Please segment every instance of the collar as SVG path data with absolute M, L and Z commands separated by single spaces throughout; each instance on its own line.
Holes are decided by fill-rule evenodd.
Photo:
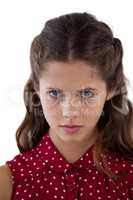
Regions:
M 73 163 L 69 163 L 59 151 L 54 144 L 51 139 L 48 132 L 46 132 L 42 138 L 39 144 L 36 149 L 39 155 L 39 158 L 43 161 L 43 165 L 45 165 L 50 168 L 50 169 L 60 173 L 65 173 L 69 171 L 71 171 L 88 170 L 94 168 L 95 165 L 93 159 L 93 150 L 94 144 L 90 147 L 89 148 L 78 160 Z

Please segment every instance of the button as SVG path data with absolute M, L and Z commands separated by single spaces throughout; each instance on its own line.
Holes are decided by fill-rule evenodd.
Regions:
M 78 181 L 78 174 L 70 173 L 68 174 L 66 174 L 65 179 L 67 188 L 71 191 L 75 189 Z

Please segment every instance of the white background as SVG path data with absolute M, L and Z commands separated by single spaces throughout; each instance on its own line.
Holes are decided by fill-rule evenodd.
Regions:
M 133 71 L 133 25 L 132 21 L 133 17 L 132 5 L 130 0 L 123 1 L 119 0 L 110 0 L 112 1 L 102 0 L 99 1 L 95 0 L 81 0 L 83 1 L 71 0 L 47 0 L 49 1 L 41 0 L 11 0 L 0 1 L 0 130 L 0 165 L 5 164 L 5 161 L 12 159 L 19 151 L 16 144 L 15 135 L 16 130 L 24 118 L 26 110 L 24 105 L 23 96 L 23 88 L 30 74 L 29 51 L 32 39 L 42 30 L 46 21 L 51 18 L 64 14 L 72 12 L 89 12 L 95 15 L 99 19 L 104 21 L 112 28 L 115 37 L 119 37 L 122 42 L 124 49 L 124 55 L 123 60 L 125 73 L 130 81 L 129 94 L 129 98 L 133 99 L 132 91 L 133 79 L 132 75 Z

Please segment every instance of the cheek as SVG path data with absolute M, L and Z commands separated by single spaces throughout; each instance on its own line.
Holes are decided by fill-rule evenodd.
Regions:
M 43 107 L 43 109 L 47 112 L 51 112 L 49 113 L 54 112 L 55 112 L 57 105 L 58 102 L 55 100 L 51 98 L 46 95 L 41 95 L 40 97 L 41 103 Z
M 57 102 L 46 100 L 48 99 L 44 99 L 41 103 L 43 108 L 44 115 L 46 118 L 47 119 L 51 121 L 52 119 L 54 121 L 56 117 L 57 119 L 60 113 L 60 109 L 58 104 L 57 103 Z
M 54 108 L 55 109 L 51 109 L 51 108 L 50 104 L 44 105 L 44 102 L 42 106 L 43 108 L 43 113 L 46 120 L 50 127 L 51 127 L 57 126 L 58 122 L 59 124 L 60 118 L 59 115 L 60 117 L 58 110 Z
M 81 107 L 81 112 L 84 117 L 98 118 L 101 114 L 103 109 L 104 103 L 104 99 L 99 97 L 98 97 L 90 101 L 89 99 L 88 103 L 87 101 L 85 105 Z
M 42 97 L 41 95 L 41 102 L 47 107 L 52 109 L 56 107 L 55 106 L 59 103 L 58 102 L 57 100 L 52 98 L 47 95 L 43 95 Z

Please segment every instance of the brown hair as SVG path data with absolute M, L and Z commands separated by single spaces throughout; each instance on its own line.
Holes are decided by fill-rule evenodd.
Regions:
M 112 31 L 107 24 L 97 19 L 94 15 L 85 12 L 83 13 L 72 13 L 64 15 L 48 20 L 40 34 L 35 37 L 32 42 L 30 52 L 31 74 L 24 88 L 24 100 L 27 112 L 22 123 L 18 128 L 16 132 L 16 139 L 18 147 L 21 153 L 28 151 L 37 145 L 45 132 L 49 131 L 49 125 L 46 120 L 42 110 L 40 99 L 36 92 L 39 88 L 39 78 L 47 62 L 54 61 L 59 61 L 68 62 L 72 60 L 80 60 L 92 65 L 99 71 L 101 76 L 105 80 L 108 90 L 114 90 L 116 91 L 115 95 L 109 100 L 105 102 L 104 109 L 104 114 L 100 118 L 97 125 L 99 129 L 99 134 L 95 143 L 94 160 L 98 168 L 105 172 L 109 177 L 118 177 L 110 171 L 106 165 L 106 161 L 104 156 L 101 156 L 107 149 L 111 152 L 116 153 L 124 158 L 133 160 L 133 136 L 132 130 L 133 108 L 132 104 L 127 95 L 127 79 L 124 74 L 122 61 L 123 55 L 123 48 L 120 39 L 114 37 Z M 104 167 L 100 164 L 101 160 L 104 165 Z

